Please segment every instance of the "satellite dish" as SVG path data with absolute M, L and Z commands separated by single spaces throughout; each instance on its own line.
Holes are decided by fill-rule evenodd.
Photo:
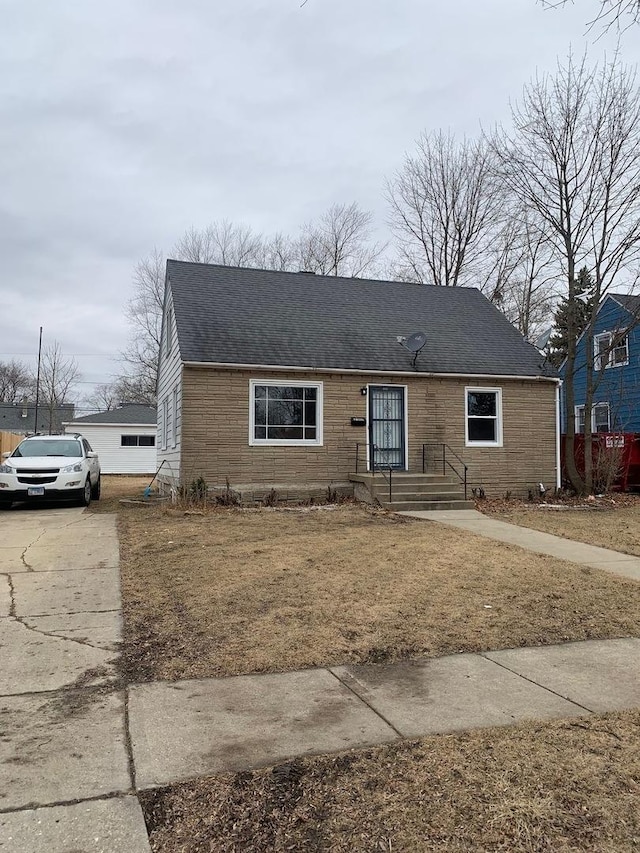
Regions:
M 427 335 L 423 332 L 417 332 L 412 334 L 402 341 L 402 345 L 411 352 L 417 353 L 426 345 L 427 339 Z

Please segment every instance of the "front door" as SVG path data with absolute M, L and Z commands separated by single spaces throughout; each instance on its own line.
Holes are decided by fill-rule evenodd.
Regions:
M 399 469 L 405 470 L 405 388 L 400 386 L 372 386 L 368 389 L 369 413 L 369 467 L 373 470 L 379 467 Z

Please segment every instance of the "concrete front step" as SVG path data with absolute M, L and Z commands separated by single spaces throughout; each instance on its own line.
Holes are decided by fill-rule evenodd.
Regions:
M 410 503 L 415 504 L 429 504 L 434 502 L 451 501 L 461 501 L 465 499 L 462 491 L 442 491 L 432 494 L 408 493 L 399 493 L 393 492 L 390 501 L 388 493 L 378 494 L 374 496 L 377 501 L 382 504 L 394 504 L 401 503 L 406 504 Z
M 380 502 L 383 507 L 391 511 L 397 512 L 410 511 L 427 511 L 458 510 L 475 509 L 475 502 L 462 499 L 454 499 L 452 500 L 433 500 L 411 501 L 395 501 L 391 502 L 385 501 Z
M 442 498 L 462 497 L 465 489 L 457 484 L 451 483 L 436 484 L 427 486 L 415 486 L 393 483 L 391 488 L 392 494 L 392 500 L 433 500 Z M 379 499 L 388 499 L 389 491 L 389 486 L 387 483 L 385 487 L 377 485 L 369 490 L 373 496 Z
M 401 483 L 407 485 L 438 484 L 446 484 L 458 481 L 448 475 L 431 473 L 427 474 L 400 472 L 392 471 L 391 478 L 393 483 Z M 389 471 L 383 472 L 379 472 L 374 475 L 371 473 L 366 473 L 350 474 L 348 479 L 353 482 L 360 482 L 366 485 L 370 488 L 375 485 L 379 484 L 388 483 L 389 475 Z

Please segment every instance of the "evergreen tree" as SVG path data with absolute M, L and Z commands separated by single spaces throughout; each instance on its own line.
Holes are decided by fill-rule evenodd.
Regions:
M 549 360 L 555 367 L 559 367 L 567 356 L 569 337 L 569 330 L 572 329 L 576 340 L 580 335 L 586 326 L 591 313 L 594 295 L 594 283 L 591 275 L 586 267 L 581 267 L 575 282 L 575 295 L 574 299 L 564 298 L 560 301 L 554 317 L 554 327 L 549 342 Z

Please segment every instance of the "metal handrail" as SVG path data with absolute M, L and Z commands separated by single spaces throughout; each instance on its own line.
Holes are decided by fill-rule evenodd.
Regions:
M 445 476 L 447 466 L 453 471 L 464 486 L 464 497 L 467 501 L 468 483 L 468 467 L 456 452 L 448 445 L 444 443 L 423 443 L 422 448 L 422 469 L 424 474 L 426 470 L 425 449 L 431 447 L 435 448 L 440 447 L 442 456 L 442 472 Z M 447 450 L 463 466 L 463 474 L 447 459 Z
M 380 472 L 388 483 L 389 489 L 389 502 L 392 503 L 392 475 L 393 469 L 391 465 L 386 466 L 388 473 L 388 478 L 385 472 L 385 468 L 381 465 L 376 465 L 375 456 L 375 452 L 378 448 L 377 445 L 366 442 L 356 442 L 356 460 L 355 473 L 358 474 L 358 468 L 360 451 L 360 447 L 371 448 L 371 465 L 370 472 L 375 479 L 376 472 Z

